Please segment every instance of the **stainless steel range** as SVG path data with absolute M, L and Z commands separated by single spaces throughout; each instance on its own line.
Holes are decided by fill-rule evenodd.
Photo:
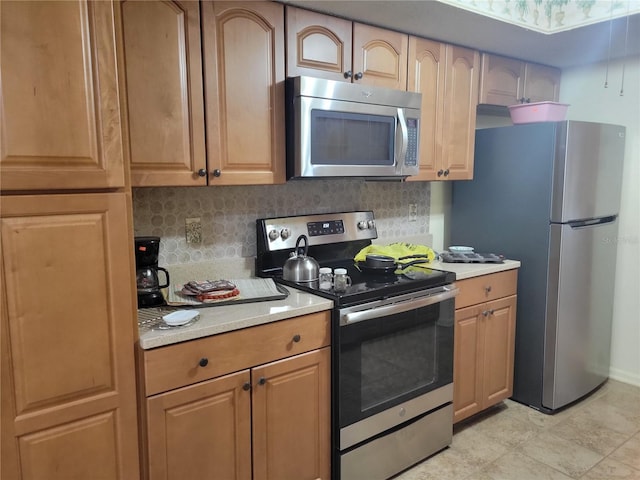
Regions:
M 332 479 L 371 480 L 389 478 L 449 445 L 452 437 L 454 298 L 457 292 L 454 273 L 416 266 L 397 272 L 367 270 L 354 262 L 355 255 L 378 236 L 373 211 L 350 212 L 262 219 L 257 220 L 257 246 L 256 275 L 274 277 L 277 282 L 334 300 L 332 336 Z M 308 238 L 308 255 L 316 259 L 320 267 L 346 270 L 352 282 L 344 291 L 323 288 L 316 282 L 295 282 L 282 279 L 282 268 L 301 234 Z

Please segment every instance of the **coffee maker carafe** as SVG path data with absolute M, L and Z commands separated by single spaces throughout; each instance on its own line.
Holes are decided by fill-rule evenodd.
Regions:
M 158 259 L 160 238 L 153 236 L 141 236 L 135 238 L 136 279 L 138 304 L 139 308 L 162 305 L 166 303 L 160 289 L 168 287 L 170 282 L 168 270 L 158 266 Z M 158 273 L 159 271 L 163 272 L 166 278 L 164 284 L 160 284 Z

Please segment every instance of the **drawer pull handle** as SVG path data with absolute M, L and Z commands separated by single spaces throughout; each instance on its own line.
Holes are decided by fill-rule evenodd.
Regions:
M 259 386 L 260 385 L 264 385 L 266 382 L 266 378 L 264 377 L 260 377 L 258 381 Z
M 293 336 L 292 340 L 295 344 L 296 343 L 300 342 L 301 338 L 302 337 L 298 334 L 297 334 Z
M 486 286 L 485 288 L 485 292 L 488 294 L 492 291 L 492 287 L 490 286 Z
M 247 391 L 251 389 L 251 384 L 249 382 L 245 382 L 243 385 L 243 390 Z
M 204 357 L 200 359 L 199 363 L 198 363 L 200 367 L 205 367 L 207 366 L 209 362 L 208 358 Z

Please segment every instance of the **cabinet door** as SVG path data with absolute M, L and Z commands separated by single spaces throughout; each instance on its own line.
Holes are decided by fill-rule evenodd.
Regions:
M 114 14 L 112 2 L 61 1 L 41 2 L 4 2 L 0 4 L 0 22 L 1 62 L 0 67 L 2 108 L 0 112 L 1 133 L 0 186 L 2 190 L 53 190 L 124 187 L 124 173 L 115 48 Z
M 150 480 L 210 479 L 215 480 L 251 480 L 251 423 L 249 371 L 240 372 L 175 390 L 149 398 L 147 402 L 147 421 L 149 472 Z
M 104 478 L 133 478 L 138 476 L 138 453 L 133 346 L 135 301 L 133 297 L 133 262 L 126 196 L 120 193 L 3 197 L 0 203 L 2 242 L 0 260 L 2 292 L 2 354 L 1 385 L 2 407 L 2 478 L 35 478 L 80 479 L 95 478 L 97 472 Z
M 330 479 L 330 347 L 320 349 L 252 369 L 253 393 L 253 480 L 306 479 Z
M 353 81 L 366 85 L 386 87 L 401 90 L 407 90 L 408 35 L 402 33 L 357 23 L 353 23 Z M 361 79 L 357 78 L 361 73 Z
M 204 122 L 204 102 L 202 76 L 199 3 L 195 1 L 179 1 L 155 2 L 129 0 L 122 3 L 122 21 L 123 25 L 131 173 L 132 186 L 206 185 L 206 168 Z M 202 169 L 203 177 L 197 174 Z
M 484 346 L 483 403 L 483 409 L 511 396 L 513 389 L 513 367 L 514 361 L 515 327 L 516 295 L 486 303 L 486 314 L 483 319 L 485 324 L 484 328 L 485 342 Z
M 272 184 L 285 183 L 284 118 L 284 7 L 280 4 L 269 2 L 202 2 L 202 11 L 207 153 L 210 185 Z
M 555 101 L 557 102 L 559 98 L 560 82 L 561 73 L 559 69 L 542 65 L 527 63 L 525 69 L 524 93 L 523 95 L 528 102 Z
M 483 391 L 483 384 L 482 379 L 483 369 L 484 341 L 483 343 L 484 330 L 482 320 L 482 304 L 456 310 L 455 315 L 454 350 L 454 422 L 457 422 L 478 412 L 482 409 Z
M 408 178 L 411 180 L 435 180 L 439 179 L 437 172 L 442 170 L 442 137 L 446 68 L 446 45 L 439 42 L 411 36 L 409 40 L 408 91 L 422 93 L 419 146 L 419 174 Z
M 351 82 L 351 76 L 346 73 L 351 71 L 352 59 L 352 22 L 347 20 L 294 7 L 286 6 L 287 37 L 287 61 L 286 69 L 288 77 L 305 75 L 332 80 Z
M 514 59 L 488 54 L 482 54 L 482 67 L 480 82 L 480 94 L 479 103 L 507 106 L 520 103 L 523 96 L 524 72 L 524 62 Z
M 473 178 L 473 165 L 475 140 L 476 110 L 478 102 L 479 60 L 479 52 L 469 49 L 450 45 L 446 46 L 446 74 L 443 125 L 442 156 L 443 178 L 450 180 L 464 180 Z

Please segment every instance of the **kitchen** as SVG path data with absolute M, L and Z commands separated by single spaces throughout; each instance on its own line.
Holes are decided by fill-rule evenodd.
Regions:
M 133 232 L 137 235 L 158 235 L 162 238 L 161 265 L 167 267 L 200 262 L 214 262 L 221 275 L 235 278 L 239 268 L 244 272 L 252 271 L 255 252 L 255 219 L 275 215 L 305 215 L 312 206 L 314 213 L 348 210 L 369 209 L 375 212 L 381 241 L 386 244 L 396 240 L 420 239 L 432 234 L 434 248 L 439 251 L 449 245 L 446 237 L 447 207 L 446 194 L 447 184 L 420 182 L 386 183 L 351 180 L 313 180 L 266 186 L 220 186 L 205 188 L 168 187 L 133 189 Z M 638 108 L 637 93 L 638 56 L 631 56 L 624 61 L 618 60 L 563 69 L 560 100 L 571 104 L 568 117 L 627 125 L 627 149 L 622 197 L 619 254 L 630 261 L 621 261 L 619 255 L 611 377 L 637 385 L 639 366 L 636 348 L 638 336 L 637 313 L 638 296 L 634 288 L 638 250 L 637 221 L 633 214 L 637 210 L 638 200 L 632 184 L 638 168 Z M 202 243 L 187 245 L 184 233 L 184 218 L 200 218 L 202 229 Z M 29 190 L 45 190 L 53 188 L 51 179 L 44 179 L 42 183 L 29 185 Z M 617 85 L 625 65 L 625 95 L 620 98 Z M 612 87 L 604 89 L 601 84 L 608 73 Z M 409 217 L 409 204 L 416 204 L 417 216 Z M 43 425 L 56 424 L 53 420 Z M 130 284 L 132 294 L 136 288 Z

